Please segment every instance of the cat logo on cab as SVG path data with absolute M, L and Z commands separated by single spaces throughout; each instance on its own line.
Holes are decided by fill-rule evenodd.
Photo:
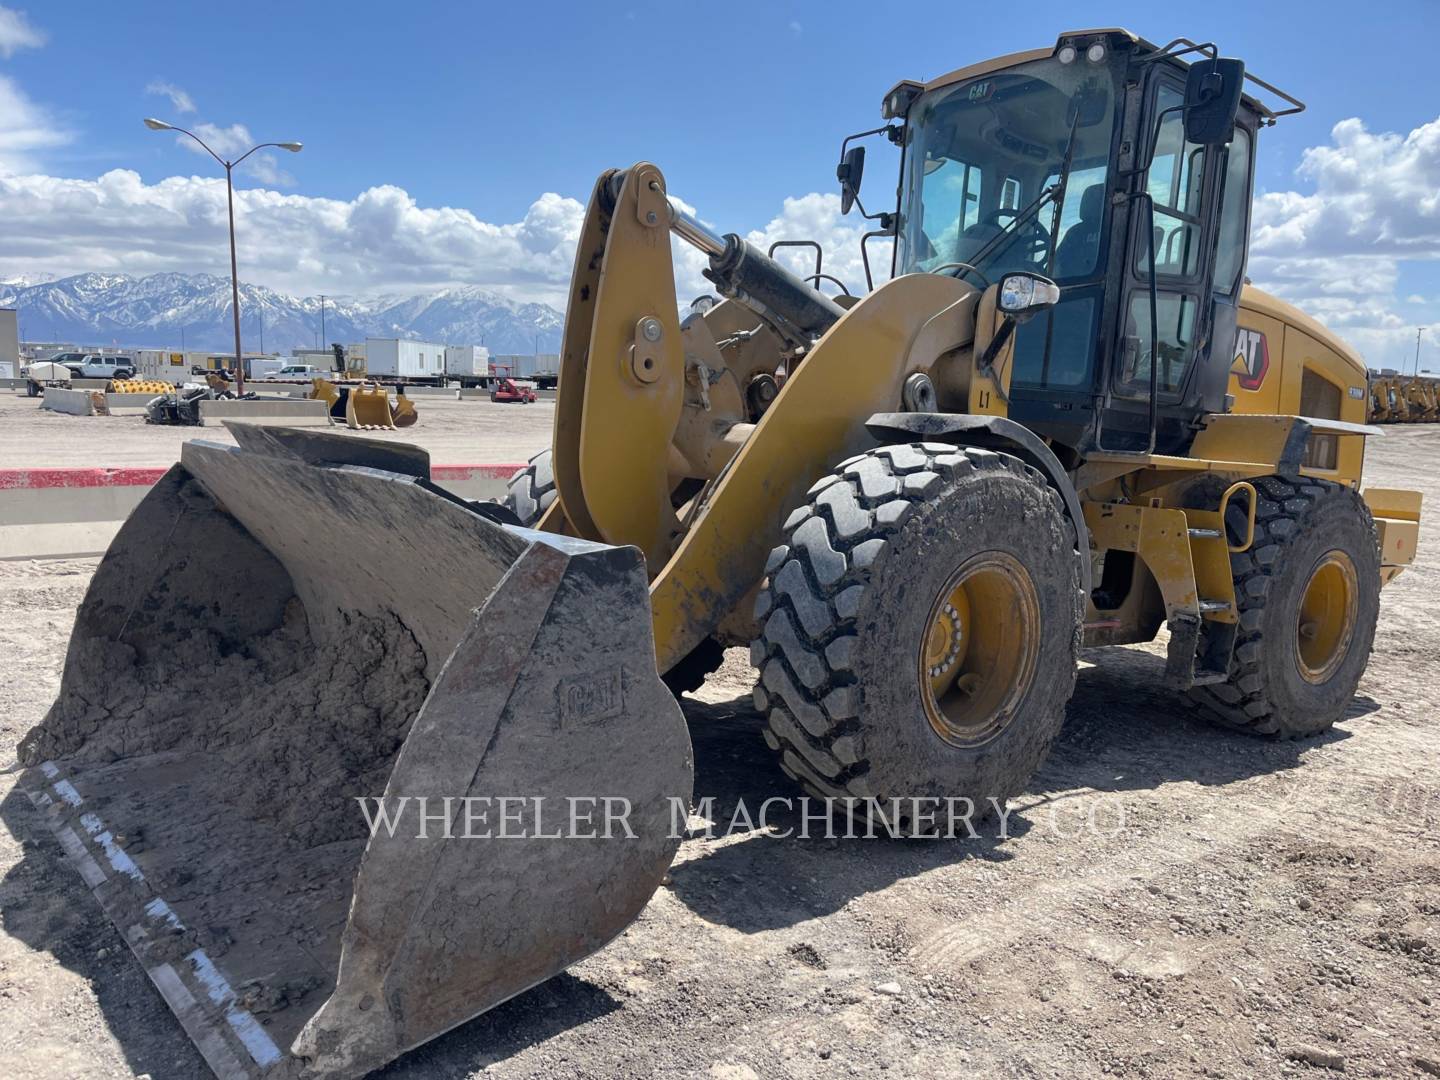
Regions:
M 1239 386 L 1246 390 L 1258 390 L 1263 383 L 1269 368 L 1268 350 L 1265 335 L 1259 331 L 1237 326 L 1233 360 L 1231 372 L 1236 375 Z

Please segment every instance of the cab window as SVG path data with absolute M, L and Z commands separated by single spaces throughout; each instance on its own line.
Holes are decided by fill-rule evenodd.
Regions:
M 1156 113 L 1161 119 L 1147 181 L 1147 190 L 1155 204 L 1154 236 L 1157 274 L 1193 278 L 1199 274 L 1201 263 L 1201 206 L 1206 148 L 1184 139 L 1183 90 L 1166 83 L 1159 88 Z M 1137 244 L 1136 265 L 1139 274 L 1149 273 L 1149 244 Z
M 1100 244 L 1100 230 L 1104 217 L 1106 166 L 1096 166 L 1088 168 L 1072 168 L 1059 209 L 1058 222 L 1055 232 L 1057 243 L 1053 274 L 1057 281 L 1091 276 L 1096 268 Z M 1060 175 L 1056 171 L 1046 181 L 1046 187 L 1057 183 Z
M 1217 252 L 1214 276 L 1215 293 L 1231 295 L 1237 290 L 1244 262 L 1250 198 L 1251 136 L 1245 129 L 1237 127 L 1227 153 L 1221 197 Z
M 957 159 L 944 159 L 927 165 L 923 183 L 923 205 L 926 215 L 934 221 L 957 223 L 951 227 L 962 231 L 979 223 L 982 188 L 982 172 L 975 166 Z
M 1178 392 L 1183 384 L 1193 352 L 1197 304 L 1192 296 L 1161 290 L 1157 294 L 1157 343 L 1158 363 L 1157 383 L 1159 392 Z M 1132 329 L 1125 361 L 1129 382 L 1143 388 L 1149 388 L 1150 368 L 1157 358 L 1152 356 L 1150 330 L 1150 301 L 1148 290 L 1132 295 L 1128 316 L 1129 325 Z

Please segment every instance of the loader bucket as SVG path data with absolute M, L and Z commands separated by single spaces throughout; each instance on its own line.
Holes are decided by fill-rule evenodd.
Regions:
M 347 399 L 345 416 L 347 427 L 354 429 L 394 429 L 396 425 L 390 406 L 388 393 L 384 387 L 369 383 L 364 383 L 351 389 Z
M 335 405 L 343 400 L 340 389 L 331 381 L 322 377 L 313 377 L 311 389 L 307 395 L 309 399 L 325 401 L 330 409 L 331 415 L 335 416 Z M 344 414 L 336 418 L 343 419 Z
M 57 702 L 21 743 L 22 786 L 218 1077 L 356 1077 L 557 973 L 611 941 L 645 906 L 678 848 L 672 813 L 682 822 L 693 779 L 689 738 L 677 705 L 656 674 L 646 574 L 640 552 L 511 527 L 431 484 L 425 452 L 362 438 L 232 424 L 238 448 L 193 441 L 122 528 L 96 573 L 76 620 Z M 393 828 L 370 829 L 359 798 L 374 818 L 379 797 Z
M 392 412 L 395 428 L 406 428 L 414 425 L 418 419 L 418 414 L 413 402 L 402 392 L 398 393 Z

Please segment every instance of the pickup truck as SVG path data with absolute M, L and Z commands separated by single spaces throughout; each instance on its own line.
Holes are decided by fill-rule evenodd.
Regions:
M 318 377 L 333 377 L 333 373 L 325 371 L 315 365 L 288 365 L 261 377 L 263 381 L 308 381 Z
M 120 355 L 106 355 L 78 352 L 66 352 L 52 357 L 50 362 L 59 364 L 69 369 L 74 377 L 94 379 L 131 379 L 136 371 L 132 357 Z

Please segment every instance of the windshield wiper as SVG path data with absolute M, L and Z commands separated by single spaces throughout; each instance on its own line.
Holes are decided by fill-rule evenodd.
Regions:
M 1047 202 L 1062 202 L 1072 167 L 1075 141 L 1080 114 L 1077 104 L 1063 155 L 1061 170 L 1054 184 L 1049 185 L 1029 204 L 1015 215 L 1009 223 L 977 252 L 969 262 L 957 266 L 951 276 L 959 277 L 971 272 L 988 288 L 988 281 L 977 267 L 1023 224 L 1038 214 Z M 1057 212 L 1047 233 L 1049 238 L 1047 257 L 1047 274 L 1053 274 L 1053 264 L 1060 216 Z
M 1010 237 L 1019 226 L 1038 214 L 1040 209 L 1062 188 L 1059 182 L 1044 189 L 1031 203 L 1017 213 L 1011 221 L 973 256 L 971 262 L 959 264 L 951 275 L 957 277 L 967 273 L 972 273 L 981 280 L 982 284 L 988 287 L 989 282 L 977 267 L 1005 240 Z

